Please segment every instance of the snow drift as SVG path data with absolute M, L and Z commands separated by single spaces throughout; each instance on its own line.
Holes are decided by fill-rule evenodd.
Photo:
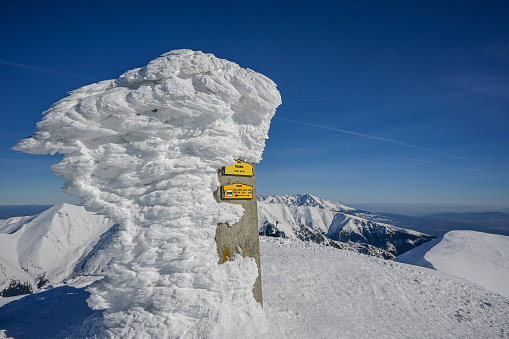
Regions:
M 276 85 L 265 76 L 209 54 L 187 50 L 177 50 L 165 54 L 141 68 L 128 71 L 116 80 L 107 80 L 78 89 L 52 106 L 44 115 L 33 136 L 19 142 L 13 149 L 36 154 L 63 153 L 64 159 L 53 167 L 54 173 L 66 179 L 65 191 L 80 198 L 87 209 L 107 216 L 121 225 L 121 230 L 107 250 L 112 257 L 105 280 L 95 283 L 89 290 L 93 293 L 88 302 L 95 309 L 104 309 L 104 321 L 109 335 L 133 338 L 141 333 L 157 337 L 176 337 L 187 336 L 206 337 L 222 335 L 239 337 L 246 333 L 262 332 L 266 323 L 260 307 L 254 300 L 251 290 L 258 271 L 252 258 L 238 258 L 219 267 L 214 237 L 217 224 L 222 222 L 235 223 L 243 214 L 242 206 L 215 202 L 213 194 L 218 187 L 217 169 L 233 163 L 238 158 L 248 162 L 259 162 L 268 136 L 270 121 L 281 101 Z
M 264 288 L 264 308 L 271 321 L 271 338 L 427 338 L 509 338 L 509 300 L 467 281 L 430 270 L 424 270 L 411 266 L 323 246 L 289 239 L 282 240 L 264 237 L 260 241 Z
M 434 269 L 463 278 L 509 298 L 509 237 L 506 236 L 473 231 L 458 230 L 446 233 L 444 236 L 422 245 L 394 259 L 396 261 Z

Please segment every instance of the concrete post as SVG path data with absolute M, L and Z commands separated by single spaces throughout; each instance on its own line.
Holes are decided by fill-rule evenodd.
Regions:
M 233 259 L 235 253 L 239 253 L 246 257 L 250 257 L 254 258 L 258 267 L 258 275 L 253 289 L 254 299 L 263 305 L 262 294 L 261 273 L 259 243 L 257 202 L 256 187 L 256 180 L 253 164 L 253 176 L 239 175 L 224 175 L 224 169 L 220 169 L 218 172 L 219 181 L 221 186 L 215 193 L 217 201 L 221 203 L 227 202 L 228 203 L 241 204 L 245 211 L 241 219 L 236 223 L 232 225 L 225 223 L 218 224 L 216 232 L 216 240 L 219 259 L 220 264 Z M 223 191 L 224 186 L 237 183 L 253 186 L 252 199 L 234 199 L 224 198 L 225 194 Z

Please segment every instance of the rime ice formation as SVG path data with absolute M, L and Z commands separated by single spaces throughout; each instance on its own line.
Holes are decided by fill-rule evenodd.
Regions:
M 104 322 L 107 334 L 117 337 L 241 337 L 263 332 L 267 327 L 261 307 L 254 300 L 251 290 L 258 271 L 253 258 L 239 258 L 219 266 L 214 237 L 217 224 L 221 222 L 235 223 L 244 212 L 240 205 L 216 202 L 212 193 L 218 188 L 217 169 L 233 163 L 238 158 L 251 162 L 259 162 L 268 136 L 270 121 L 281 101 L 276 85 L 265 76 L 209 54 L 187 50 L 177 50 L 165 54 L 141 68 L 128 71 L 116 80 L 107 80 L 78 89 L 52 106 L 37 125 L 34 135 L 19 142 L 13 149 L 36 154 L 63 153 L 64 159 L 52 168 L 56 174 L 66 179 L 65 191 L 80 198 L 87 209 L 107 216 L 122 226 L 120 233 L 108 250 L 113 258 L 105 279 L 92 285 L 89 305 L 95 309 L 104 309 Z

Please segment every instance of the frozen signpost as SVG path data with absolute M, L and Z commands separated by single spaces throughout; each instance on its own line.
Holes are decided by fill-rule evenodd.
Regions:
M 165 54 L 141 68 L 131 70 L 114 80 L 107 80 L 75 90 L 48 109 L 32 136 L 19 142 L 13 149 L 36 154 L 63 154 L 63 160 L 52 167 L 54 173 L 66 179 L 64 191 L 79 197 L 87 210 L 107 216 L 120 225 L 120 231 L 104 251 L 110 259 L 103 279 L 87 288 L 91 295 L 87 302 L 93 309 L 102 310 L 103 322 L 90 336 L 106 330 L 102 337 L 138 338 L 142 337 L 179 338 L 253 337 L 267 330 L 267 321 L 261 307 L 261 291 L 257 237 L 237 232 L 237 226 L 256 217 L 256 206 L 254 177 L 237 172 L 218 176 L 218 169 L 227 168 L 240 159 L 250 165 L 261 160 L 271 120 L 282 100 L 274 82 L 261 74 L 210 54 L 188 50 L 177 50 Z M 249 221 L 250 227 L 257 227 L 255 221 Z M 214 197 L 215 192 L 225 193 L 220 197 Z M 234 198 L 240 194 L 245 200 Z
M 256 191 L 256 182 L 254 165 L 237 159 L 233 165 L 224 167 L 218 172 L 219 180 L 221 187 L 216 192 L 216 198 L 218 202 L 225 202 L 239 204 L 244 208 L 244 213 L 241 219 L 233 225 L 226 223 L 222 223 L 218 224 L 216 235 L 216 239 L 219 258 L 219 262 L 223 263 L 229 260 L 233 260 L 235 253 L 239 253 L 245 257 L 251 257 L 255 259 L 258 267 L 258 275 L 253 290 L 254 298 L 260 303 L 262 303 L 262 291 L 260 258 L 259 245 L 258 222 Z

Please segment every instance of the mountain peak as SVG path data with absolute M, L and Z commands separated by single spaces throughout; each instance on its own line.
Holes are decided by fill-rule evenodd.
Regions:
M 296 195 L 272 196 L 258 196 L 259 225 L 262 229 L 265 223 L 278 221 L 280 230 L 290 237 L 302 239 L 315 239 L 313 241 L 323 243 L 331 240 L 349 244 L 354 243 L 365 246 L 373 246 L 393 256 L 402 253 L 434 238 L 426 234 L 407 229 L 396 227 L 392 225 L 369 220 L 364 218 L 370 216 L 369 212 L 360 211 L 349 207 L 308 194 L 294 194 Z
M 29 217 L 16 217 L 5 220 L 0 226 L 1 235 L 0 240 L 0 267 L 6 267 L 0 273 L 0 296 L 12 295 L 34 291 L 47 284 L 59 283 L 71 274 L 76 264 L 83 257 L 88 254 L 103 233 L 113 226 L 113 222 L 106 218 L 86 211 L 84 207 L 64 203 L 58 204 L 35 216 Z
M 354 209 L 332 201 L 327 200 L 314 196 L 310 194 L 295 194 L 291 195 L 286 195 L 280 196 L 276 195 L 272 196 L 258 196 L 258 201 L 261 201 L 269 203 L 280 204 L 288 206 L 298 206 L 317 207 L 328 210 L 335 211 L 352 211 L 356 209 Z

